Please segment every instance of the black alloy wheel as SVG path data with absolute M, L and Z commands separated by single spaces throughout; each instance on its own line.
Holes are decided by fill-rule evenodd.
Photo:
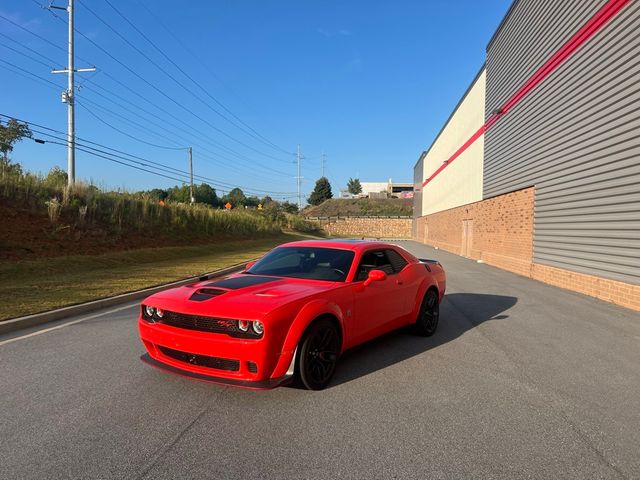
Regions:
M 436 331 L 439 319 L 439 302 L 438 293 L 434 290 L 428 290 L 423 300 L 415 326 L 416 334 L 427 337 L 432 336 Z
M 298 377 L 304 387 L 310 390 L 320 390 L 326 387 L 334 374 L 340 347 L 340 335 L 334 323 L 329 320 L 322 319 L 312 324 L 304 335 L 296 361 Z

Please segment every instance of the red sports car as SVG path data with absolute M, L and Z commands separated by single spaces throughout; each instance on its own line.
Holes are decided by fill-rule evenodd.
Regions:
M 148 363 L 171 372 L 197 379 L 253 388 L 273 388 L 296 376 L 307 389 L 322 389 L 330 382 L 339 357 L 345 350 L 403 326 L 412 325 L 418 335 L 433 336 L 438 324 L 440 302 L 444 296 L 446 284 L 444 269 L 437 261 L 418 259 L 402 248 L 388 243 L 346 240 L 314 240 L 289 243 L 277 247 L 256 262 L 249 263 L 243 272 L 220 279 L 206 280 L 154 294 L 143 301 L 138 324 L 140 336 L 148 352 L 142 358 Z

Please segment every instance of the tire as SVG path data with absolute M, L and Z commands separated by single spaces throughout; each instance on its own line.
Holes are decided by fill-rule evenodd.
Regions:
M 432 336 L 436 332 L 439 320 L 439 302 L 438 293 L 434 290 L 430 288 L 425 295 L 421 305 L 414 329 L 416 334 L 421 336 L 428 337 Z
M 320 390 L 325 388 L 329 383 L 335 371 L 340 345 L 340 334 L 334 323 L 329 320 L 322 319 L 313 323 L 304 334 L 296 361 L 296 370 L 299 381 L 307 390 Z

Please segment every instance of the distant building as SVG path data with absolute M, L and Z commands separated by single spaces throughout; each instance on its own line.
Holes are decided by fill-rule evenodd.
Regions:
M 395 197 L 406 198 L 413 198 L 414 183 L 394 183 L 391 178 L 386 182 L 361 182 L 362 190 L 361 194 L 357 195 L 360 197 L 379 198 Z

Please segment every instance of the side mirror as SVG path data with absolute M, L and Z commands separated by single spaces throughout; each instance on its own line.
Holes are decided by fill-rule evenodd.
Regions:
M 371 284 L 372 282 L 377 281 L 382 281 L 386 280 L 387 276 L 385 272 L 381 270 L 378 270 L 374 269 L 369 272 L 368 277 L 364 282 L 365 287 Z
M 246 271 L 250 269 L 257 261 L 258 260 L 254 260 L 249 262 L 245 265 L 244 271 Z

